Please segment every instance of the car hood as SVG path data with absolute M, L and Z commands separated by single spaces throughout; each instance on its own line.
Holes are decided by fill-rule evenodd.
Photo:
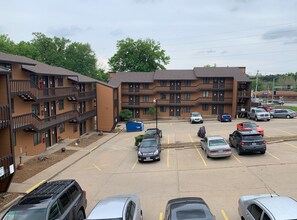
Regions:
M 139 148 L 139 152 L 143 153 L 147 153 L 154 152 L 158 149 L 157 146 L 155 146 L 151 147 Z

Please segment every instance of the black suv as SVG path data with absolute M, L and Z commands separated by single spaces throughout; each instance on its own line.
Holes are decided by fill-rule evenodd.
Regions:
M 18 219 L 25 220 L 55 220 L 59 219 L 76 220 L 82 220 L 86 218 L 85 211 L 87 204 L 86 196 L 86 192 L 82 190 L 78 183 L 74 180 L 60 180 L 54 181 L 47 182 L 41 185 L 22 198 L 13 206 L 9 209 L 2 219 L 3 220 L 7 220 L 11 219 L 18 220 Z
M 253 130 L 243 131 L 237 130 L 230 134 L 229 137 L 229 142 L 231 147 L 233 147 L 237 148 L 238 154 L 241 155 L 244 153 L 251 152 L 260 152 L 261 154 L 265 154 L 266 150 L 266 142 L 263 137 L 259 132 Z

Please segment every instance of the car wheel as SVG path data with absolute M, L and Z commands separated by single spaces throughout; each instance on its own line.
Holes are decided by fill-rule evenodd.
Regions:
M 270 119 L 267 119 L 267 121 L 270 121 Z
M 243 153 L 243 152 L 239 146 L 237 147 L 238 153 L 238 155 L 242 155 Z
M 266 151 L 265 150 L 260 152 L 261 154 L 265 154 Z
M 77 214 L 77 220 L 84 220 L 85 218 L 84 213 L 81 211 L 83 210 L 79 210 Z
M 229 139 L 229 143 L 230 147 L 234 147 L 231 141 Z
M 143 214 L 141 209 L 141 213 L 140 220 L 143 220 Z
M 273 115 L 271 115 L 270 118 L 273 118 Z
M 290 117 L 290 115 L 287 115 L 286 118 L 289 119 Z
M 247 115 L 247 118 L 250 119 L 250 115 Z
M 258 121 L 258 119 L 259 118 L 255 117 L 255 121 Z

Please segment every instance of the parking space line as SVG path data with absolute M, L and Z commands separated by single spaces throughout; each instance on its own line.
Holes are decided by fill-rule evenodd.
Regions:
M 93 165 L 98 171 L 102 171 L 101 170 L 97 165 L 93 164 Z
M 224 210 L 221 210 L 221 212 L 224 218 L 224 220 L 228 220 L 228 218 Z
M 237 161 L 237 162 L 241 164 L 242 163 L 236 156 L 232 154 L 232 155 Z
M 167 135 L 167 144 L 171 143 L 170 142 L 169 139 L 169 135 Z
M 159 215 L 159 220 L 163 220 L 163 214 L 162 211 Z
M 167 168 L 169 168 L 169 147 L 167 150 Z
M 290 146 L 294 148 L 297 148 L 297 146 L 291 144 L 286 142 L 284 142 L 285 144 Z
M 206 162 L 203 157 L 199 151 L 198 147 L 196 146 L 194 146 L 196 150 L 203 162 L 205 166 L 207 166 Z
M 190 134 L 188 134 L 189 138 L 190 138 L 191 142 L 194 142 Z
M 29 193 L 39 186 L 46 181 L 44 180 L 40 181 L 40 182 L 36 184 L 25 192 L 28 194 Z
M 132 171 L 134 169 L 138 161 L 138 160 L 137 158 L 132 167 Z
M 278 160 L 281 160 L 279 158 L 270 153 L 271 152 L 266 151 L 269 155 Z

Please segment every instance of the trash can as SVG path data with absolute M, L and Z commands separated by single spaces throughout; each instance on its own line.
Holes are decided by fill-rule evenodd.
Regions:
M 126 122 L 126 131 L 129 132 L 138 131 L 142 131 L 144 129 L 144 125 L 143 122 L 139 121 L 130 121 Z

